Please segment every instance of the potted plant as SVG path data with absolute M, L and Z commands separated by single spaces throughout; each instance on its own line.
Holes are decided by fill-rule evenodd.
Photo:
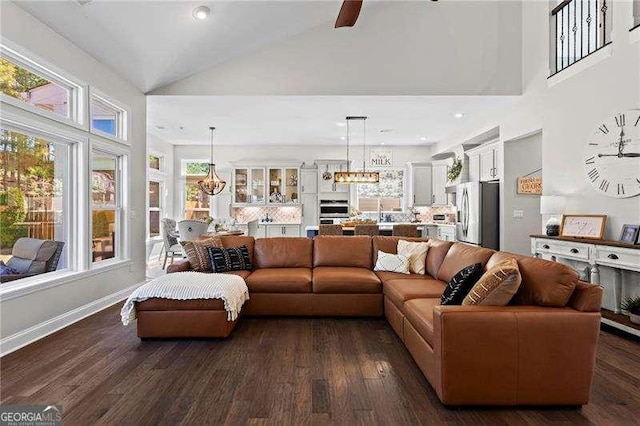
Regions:
M 621 305 L 621 309 L 629 314 L 631 322 L 635 324 L 640 324 L 640 295 L 633 298 L 629 297 L 624 300 Z

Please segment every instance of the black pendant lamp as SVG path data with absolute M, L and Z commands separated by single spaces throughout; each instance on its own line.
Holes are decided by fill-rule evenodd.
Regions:
M 214 133 L 215 127 L 209 127 L 211 134 L 210 157 L 209 168 L 208 172 L 206 176 L 202 181 L 198 181 L 198 185 L 201 191 L 209 196 L 213 196 L 218 194 L 223 191 L 227 183 L 219 177 L 215 170 L 215 165 L 213 161 L 213 149 Z

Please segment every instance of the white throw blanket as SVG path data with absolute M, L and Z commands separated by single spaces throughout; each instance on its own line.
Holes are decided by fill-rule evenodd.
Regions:
M 242 278 L 236 275 L 227 274 L 207 273 L 189 271 L 187 272 L 171 273 L 148 282 L 135 290 L 126 301 L 121 311 L 121 320 L 125 326 L 136 317 L 135 302 L 141 302 L 151 298 L 159 298 L 179 300 L 206 299 L 223 299 L 225 309 L 228 313 L 228 320 L 232 321 L 236 319 L 245 301 L 249 299 L 248 287 Z

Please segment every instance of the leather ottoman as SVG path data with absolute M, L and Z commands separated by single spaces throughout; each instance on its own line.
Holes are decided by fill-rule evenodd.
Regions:
M 185 338 L 204 337 L 225 338 L 230 335 L 238 320 L 232 321 L 227 320 L 228 313 L 224 308 L 224 302 L 219 299 L 176 300 L 172 299 L 153 298 L 145 301 L 136 303 L 138 321 L 137 328 L 137 334 L 141 339 L 150 338 Z

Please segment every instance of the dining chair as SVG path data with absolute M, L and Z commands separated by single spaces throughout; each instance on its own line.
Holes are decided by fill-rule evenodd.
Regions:
M 168 256 L 172 257 L 171 258 L 171 263 L 173 263 L 174 257 L 177 256 L 182 257 L 183 253 L 182 246 L 180 245 L 176 236 L 176 220 L 166 218 L 162 220 L 162 226 L 163 250 L 165 257 L 162 269 L 165 269 Z
M 319 231 L 318 235 L 324 235 L 341 236 L 343 235 L 342 226 L 343 225 L 335 224 L 326 224 L 324 225 L 320 225 L 319 227 Z
M 178 223 L 178 229 L 179 237 L 180 241 L 197 241 L 202 234 L 206 233 L 209 225 L 206 222 L 198 220 L 183 220 Z
M 378 225 L 376 224 L 359 224 L 355 226 L 354 231 L 354 235 L 359 235 L 376 236 L 380 234 Z
M 403 224 L 398 225 L 393 225 L 392 232 L 392 236 L 409 237 L 420 237 L 417 225 Z

